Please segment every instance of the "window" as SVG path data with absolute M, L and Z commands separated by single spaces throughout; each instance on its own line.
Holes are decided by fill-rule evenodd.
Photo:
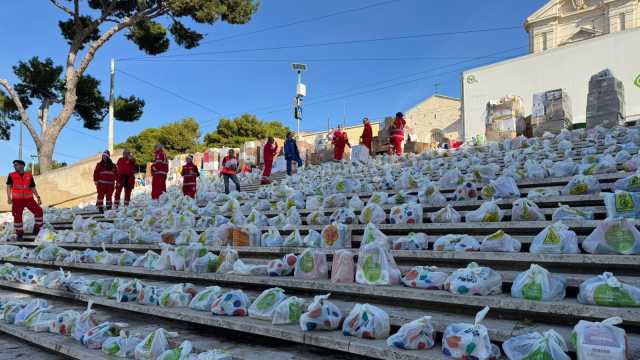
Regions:
M 619 31 L 623 31 L 626 30 L 626 13 L 621 13 L 617 16 L 619 16 Z
M 542 51 L 546 51 L 548 48 L 548 33 L 546 32 L 542 34 Z

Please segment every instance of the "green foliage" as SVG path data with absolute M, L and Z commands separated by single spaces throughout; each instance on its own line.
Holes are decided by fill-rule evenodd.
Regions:
M 31 163 L 27 163 L 27 170 L 31 172 L 34 175 L 40 175 L 41 173 L 40 168 L 40 164 L 37 162 L 33 164 L 33 170 L 31 167 Z M 55 160 L 53 160 L 51 164 L 51 169 L 56 169 L 61 168 L 67 166 L 67 162 L 59 162 Z
M 99 130 L 102 121 L 106 115 L 108 110 L 108 102 L 103 96 L 99 89 L 100 81 L 88 75 L 79 77 L 76 90 L 77 102 L 74 114 L 84 122 L 84 127 L 88 129 L 95 130 Z
M 130 122 L 138 120 L 143 114 L 143 109 L 145 105 L 145 101 L 134 96 L 127 97 L 129 98 L 120 97 L 116 98 L 114 106 L 114 117 L 118 120 L 125 122 Z
M 221 118 L 217 126 L 216 130 L 205 135 L 204 140 L 204 144 L 208 147 L 238 147 L 245 142 L 254 140 L 263 139 L 270 136 L 281 138 L 285 138 L 289 129 L 278 121 L 266 122 L 258 120 L 255 115 L 248 114 L 244 114 L 239 117 L 232 119 Z
M 183 25 L 182 23 L 176 21 L 171 25 L 170 31 L 173 36 L 176 43 L 182 46 L 187 49 L 189 49 L 199 46 L 199 41 L 203 39 L 203 35 Z
M 154 147 L 157 143 L 162 143 L 168 155 L 173 156 L 184 153 L 200 151 L 203 147 L 198 144 L 199 135 L 199 126 L 196 120 L 192 118 L 186 118 L 177 122 L 165 125 L 159 128 L 149 128 L 144 130 L 137 135 L 128 137 L 126 141 L 120 144 L 116 145 L 116 148 L 122 149 L 126 148 L 132 151 L 137 161 L 142 164 L 153 161 Z
M 63 36 L 67 41 L 68 45 L 72 45 L 74 39 L 77 34 L 76 29 L 75 23 L 73 19 L 69 19 L 65 21 L 59 21 L 58 25 Z M 85 44 L 97 40 L 100 36 L 100 32 L 97 26 L 84 40 L 79 48 L 83 49 Z M 79 16 L 80 24 L 80 28 L 81 30 L 90 26 L 94 24 L 93 19 L 89 16 Z
M 130 27 L 130 32 L 125 37 L 138 45 L 139 49 L 150 55 L 156 55 L 167 51 L 169 47 L 169 40 L 167 37 L 166 30 L 162 24 L 149 20 L 145 20 L 135 24 L 131 29 Z
M 46 100 L 56 100 L 60 95 L 64 88 L 64 83 L 60 77 L 63 71 L 62 66 L 55 66 L 52 58 L 46 58 L 43 62 L 36 56 L 25 62 L 20 61 L 17 65 L 13 67 L 13 72 L 20 81 L 14 87 L 25 109 L 29 107 L 32 103 L 31 99 Z
M 8 97 L 0 90 L 0 140 L 10 140 L 11 129 L 14 124 L 14 120 L 18 120 L 14 117 L 17 115 L 17 110 L 15 109 L 15 105 L 12 100 Z

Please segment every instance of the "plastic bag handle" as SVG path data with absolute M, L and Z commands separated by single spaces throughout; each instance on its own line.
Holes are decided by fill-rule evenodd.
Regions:
M 600 324 L 612 326 L 620 324 L 624 321 L 623 320 L 621 317 L 615 316 L 617 317 L 613 317 L 603 320 Z
M 479 325 L 479 323 L 483 321 L 490 309 L 491 308 L 487 306 L 477 313 L 475 317 L 474 324 L 475 326 Z

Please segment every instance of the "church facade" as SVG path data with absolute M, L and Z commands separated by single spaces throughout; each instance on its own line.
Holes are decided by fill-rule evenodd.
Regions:
M 555 48 L 607 34 L 628 30 L 633 28 L 640 27 L 640 0 L 552 0 L 526 19 L 524 26 L 529 35 L 529 49 L 531 53 L 538 53 Z

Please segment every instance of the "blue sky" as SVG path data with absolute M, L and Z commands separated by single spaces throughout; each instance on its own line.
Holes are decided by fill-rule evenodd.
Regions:
M 173 44 L 165 57 L 149 58 L 120 34 L 99 51 L 87 72 L 102 81 L 101 90 L 106 96 L 108 89 L 110 58 L 118 58 L 117 68 L 116 93 L 120 95 L 135 95 L 146 99 L 145 113 L 140 121 L 133 123 L 116 123 L 116 142 L 120 142 L 146 128 L 155 127 L 189 116 L 199 120 L 203 134 L 214 129 L 221 114 L 228 117 L 250 112 L 265 120 L 279 120 L 295 130 L 295 122 L 290 108 L 295 91 L 295 76 L 290 67 L 291 62 L 305 62 L 310 66 L 303 79 L 309 93 L 305 101 L 303 130 L 319 130 L 338 123 L 355 124 L 364 116 L 376 119 L 404 110 L 433 94 L 436 84 L 441 94 L 460 97 L 459 73 L 464 69 L 527 53 L 527 35 L 522 26 L 526 17 L 545 4 L 545 0 L 514 1 L 510 0 L 475 1 L 467 0 L 434 1 L 430 0 L 328 0 L 324 1 L 262 0 L 261 8 L 249 24 L 233 26 L 221 23 L 199 28 L 208 35 L 200 48 L 187 51 Z M 57 30 L 57 23 L 65 15 L 47 1 L 39 0 L 3 1 L 0 17 L 2 55 L 0 59 L 0 77 L 16 82 L 10 67 L 33 56 L 52 57 L 56 63 L 63 64 L 68 46 Z M 106 148 L 106 122 L 100 131 L 83 130 L 81 122 L 72 119 L 59 139 L 54 156 L 56 160 L 71 162 Z M 0 142 L 0 172 L 5 173 L 11 169 L 10 161 L 17 156 L 18 130 L 16 125 L 10 142 Z M 378 6 L 268 31 L 262 29 L 385 2 Z M 35 147 L 25 130 L 24 141 L 25 157 L 35 153 Z M 382 41 L 356 41 L 361 40 L 406 36 L 410 38 Z M 518 29 L 484 32 L 479 30 L 514 26 Z M 351 40 L 348 44 L 321 46 L 316 44 Z M 263 50 L 258 49 L 310 44 L 305 47 Z M 469 33 L 453 35 L 429 35 L 427 34 L 469 31 Z M 181 95 L 187 101 L 147 83 L 156 85 Z

